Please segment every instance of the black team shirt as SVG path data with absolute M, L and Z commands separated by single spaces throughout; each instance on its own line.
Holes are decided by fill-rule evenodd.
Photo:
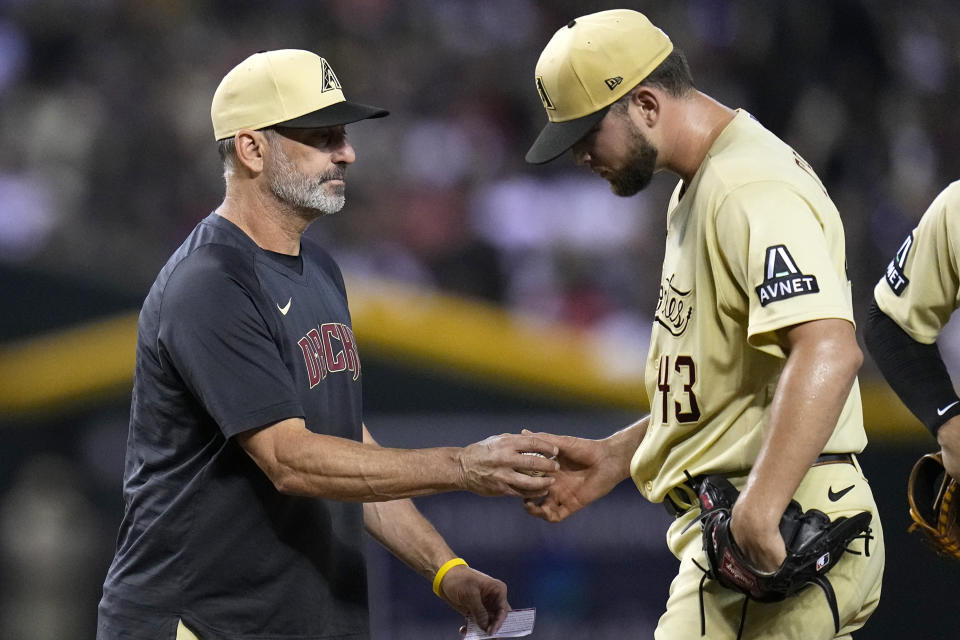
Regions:
M 248 638 L 366 639 L 369 635 L 365 569 L 361 551 L 362 508 L 360 504 L 281 495 L 234 438 L 237 434 L 293 417 L 302 417 L 310 431 L 361 441 L 361 369 L 340 271 L 328 253 L 303 239 L 300 259 L 284 260 L 261 249 L 235 225 L 214 213 L 201 222 L 165 265 L 144 302 L 139 319 L 136 365 L 123 487 L 124 507 L 116 554 L 107 575 L 99 611 L 98 638 L 174 638 L 178 618 L 205 640 Z

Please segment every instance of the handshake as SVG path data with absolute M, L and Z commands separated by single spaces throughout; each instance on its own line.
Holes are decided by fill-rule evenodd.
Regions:
M 629 458 L 633 450 L 626 451 L 629 455 L 620 455 L 619 444 L 613 437 L 599 440 L 524 431 L 520 434 L 504 434 L 491 437 L 458 450 L 457 459 L 460 471 L 459 488 L 484 496 L 511 496 L 523 498 L 528 514 L 556 523 L 604 495 L 629 475 Z
M 561 468 L 557 458 L 560 452 L 556 442 L 557 438 L 548 434 L 533 434 L 525 430 L 522 434 L 504 434 L 493 436 L 465 447 L 458 452 L 458 463 L 460 470 L 460 488 L 484 496 L 498 496 L 502 495 L 529 498 L 543 497 L 555 480 L 554 475 Z

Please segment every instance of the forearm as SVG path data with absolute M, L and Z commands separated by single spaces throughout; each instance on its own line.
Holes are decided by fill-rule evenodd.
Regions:
M 630 476 L 630 465 L 634 454 L 644 438 L 649 422 L 649 415 L 648 415 L 603 440 L 607 453 L 606 457 L 615 477 L 619 480 L 624 480 Z
M 451 447 L 410 450 L 383 448 L 371 441 L 361 442 L 313 433 L 303 427 L 302 421 L 294 419 L 285 421 L 247 436 L 241 442 L 281 493 L 347 501 L 384 501 L 432 494 L 461 488 L 461 477 L 457 455 L 460 449 Z
M 960 478 L 960 416 L 955 416 L 940 426 L 937 432 L 937 441 L 940 447 L 944 466 L 948 474 L 954 478 Z
M 554 481 L 548 474 L 556 471 L 559 465 L 551 459 L 557 454 L 557 446 L 533 436 L 503 434 L 463 447 L 442 447 L 422 449 L 381 448 L 363 426 L 363 442 L 314 433 L 307 429 L 302 419 L 293 418 L 238 435 L 236 439 L 281 493 L 347 501 L 385 501 L 426 495 L 455 490 L 467 490 L 480 495 L 531 497 L 543 496 Z M 539 452 L 540 456 L 522 455 L 526 452 Z
M 305 452 L 299 452 L 287 460 L 289 481 L 282 490 L 286 493 L 323 497 L 336 500 L 369 502 L 384 501 L 434 494 L 459 489 L 461 485 L 457 460 L 457 448 L 400 449 L 384 448 L 332 438 L 317 436 L 329 440 L 309 450 L 337 446 L 337 453 L 312 456 Z
M 862 361 L 862 355 L 857 345 L 852 325 L 841 320 L 815 322 L 802 329 L 809 339 L 791 349 L 770 407 L 766 438 L 739 499 L 743 504 L 739 515 L 769 526 L 777 523 L 800 483 L 833 433 Z M 829 322 L 824 326 L 835 331 L 822 331 L 816 326 Z
M 475 619 L 480 627 L 490 633 L 502 624 L 510 608 L 506 598 L 507 588 L 503 582 L 460 563 L 450 563 L 442 575 L 437 574 L 455 556 L 442 537 L 420 513 L 411 500 L 364 504 L 364 520 L 367 531 L 395 556 L 432 583 L 437 595 L 462 614 Z
M 427 519 L 425 519 L 410 499 L 386 502 L 368 503 L 363 506 L 365 527 L 370 534 L 383 546 L 412 569 L 427 579 L 432 580 L 438 569 L 455 555 L 441 536 Z

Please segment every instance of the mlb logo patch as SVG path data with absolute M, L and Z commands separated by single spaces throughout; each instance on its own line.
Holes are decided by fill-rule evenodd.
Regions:
M 829 552 L 817 559 L 816 565 L 816 570 L 819 571 L 823 569 L 830 561 L 830 556 Z

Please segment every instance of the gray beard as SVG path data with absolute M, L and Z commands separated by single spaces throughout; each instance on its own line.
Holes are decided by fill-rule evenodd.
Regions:
M 315 217 L 335 214 L 345 206 L 345 187 L 339 184 L 333 191 L 325 183 L 330 180 L 343 178 L 345 171 L 338 167 L 316 177 L 310 177 L 299 171 L 295 165 L 276 144 L 275 153 L 268 177 L 270 190 L 277 199 L 299 212 L 313 213 Z

